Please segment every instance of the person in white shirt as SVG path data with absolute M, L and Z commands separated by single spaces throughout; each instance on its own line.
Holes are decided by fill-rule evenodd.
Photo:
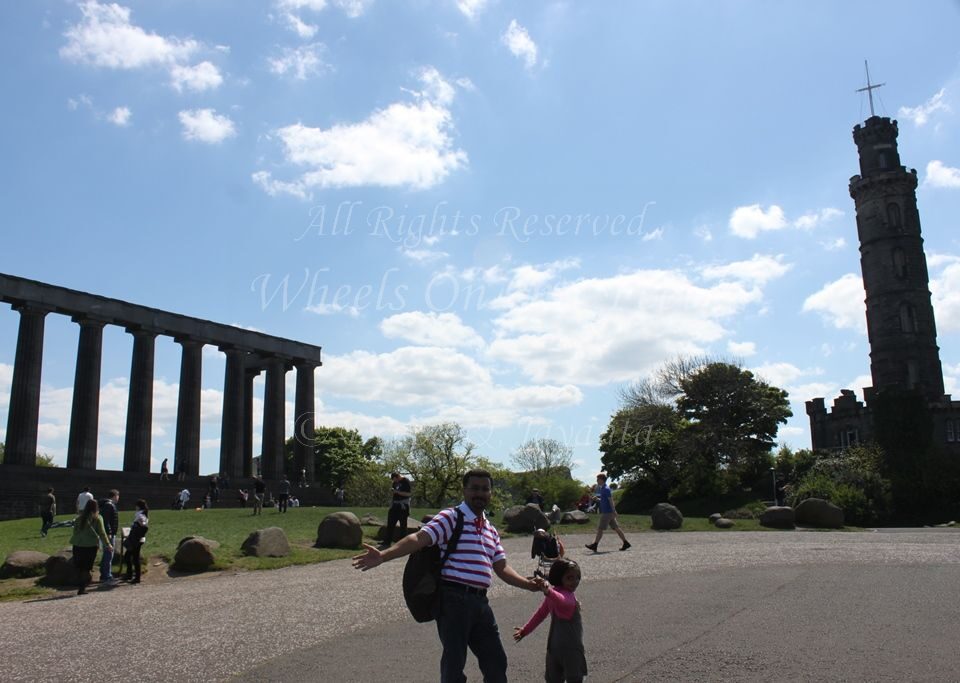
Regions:
M 190 499 L 190 493 L 188 489 L 184 488 L 179 495 L 179 505 L 181 510 L 185 508 L 186 505 Z
M 94 499 L 94 495 L 90 492 L 89 487 L 84 487 L 82 491 L 78 496 L 76 503 L 77 511 L 78 514 L 82 513 L 86 506 L 87 502 Z

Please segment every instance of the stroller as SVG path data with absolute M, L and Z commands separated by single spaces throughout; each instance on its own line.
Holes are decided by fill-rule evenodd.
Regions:
M 557 534 L 552 531 L 548 532 L 543 529 L 535 529 L 531 551 L 531 558 L 535 558 L 537 563 L 533 575 L 535 577 L 546 578 L 550 568 L 554 561 L 563 557 L 565 551 L 563 543 Z

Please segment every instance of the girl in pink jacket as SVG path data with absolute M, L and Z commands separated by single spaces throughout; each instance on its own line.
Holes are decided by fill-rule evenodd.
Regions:
M 545 680 L 549 683 L 580 683 L 587 674 L 583 643 L 583 633 L 579 602 L 574 595 L 581 579 L 580 566 L 572 560 L 560 558 L 552 564 L 548 576 L 548 583 L 543 586 L 545 600 L 525 625 L 514 629 L 514 638 L 517 643 L 531 632 L 550 614 L 551 622 L 547 646 Z

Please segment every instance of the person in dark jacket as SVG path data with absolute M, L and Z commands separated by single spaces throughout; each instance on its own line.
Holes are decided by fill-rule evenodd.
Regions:
M 110 489 L 108 497 L 99 502 L 100 514 L 109 543 L 104 545 L 100 565 L 100 583 L 113 582 L 112 570 L 113 550 L 116 535 L 119 529 L 119 522 L 117 506 L 119 499 L 119 492 L 115 489 Z
M 148 530 L 148 516 L 149 512 L 147 504 L 144 499 L 138 499 L 135 504 L 136 512 L 129 534 L 123 543 L 126 549 L 125 559 L 126 573 L 121 577 L 121 581 L 128 581 L 132 584 L 139 584 L 141 580 L 141 548 Z

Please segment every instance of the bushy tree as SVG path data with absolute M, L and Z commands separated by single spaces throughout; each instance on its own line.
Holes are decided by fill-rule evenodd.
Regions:
M 37 467 L 57 467 L 53 456 L 43 453 L 38 452 L 36 456 L 36 460 L 35 462 Z M 0 464 L 3 464 L 5 459 L 5 443 L 0 442 Z
M 322 426 L 315 429 L 312 443 L 314 458 L 316 484 L 332 489 L 347 481 L 353 473 L 368 461 L 364 455 L 364 443 L 358 430 L 341 427 L 326 427 Z M 292 463 L 294 440 L 292 436 L 285 444 L 285 452 L 288 463 Z
M 843 509 L 846 523 L 860 526 L 881 524 L 889 519 L 892 509 L 891 483 L 882 475 L 884 454 L 877 445 L 853 447 L 841 453 L 818 453 L 807 471 L 790 488 L 788 503 L 794 507 L 807 498 L 823 498 Z
M 549 476 L 555 474 L 560 470 L 571 471 L 573 464 L 573 453 L 572 449 L 556 439 L 547 438 L 529 439 L 512 454 L 512 462 L 521 471 L 531 473 L 536 478 Z
M 462 489 L 461 476 L 474 465 L 477 459 L 474 453 L 475 446 L 468 440 L 462 427 L 456 423 L 444 423 L 415 429 L 407 436 L 392 442 L 385 447 L 384 462 L 392 470 L 407 474 L 411 477 L 415 496 L 431 507 L 440 507 L 450 500 L 459 499 Z

